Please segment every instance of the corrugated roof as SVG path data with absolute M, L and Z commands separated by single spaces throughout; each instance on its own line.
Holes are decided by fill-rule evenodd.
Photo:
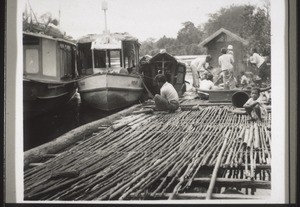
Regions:
M 222 33 L 224 33 L 229 36 L 233 38 L 238 41 L 242 42 L 245 45 L 247 45 L 249 42 L 246 40 L 231 32 L 230 31 L 223 28 L 222 28 L 218 30 L 203 41 L 197 46 L 204 46 L 214 39 Z

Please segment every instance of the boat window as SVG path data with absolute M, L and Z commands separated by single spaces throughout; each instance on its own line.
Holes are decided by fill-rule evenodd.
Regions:
M 94 50 L 94 58 L 95 68 L 106 68 L 106 55 L 105 51 Z
M 125 69 L 127 67 L 132 67 L 136 64 L 135 62 L 135 58 L 136 56 L 134 44 L 130 42 L 125 42 L 123 43 L 124 51 L 124 59 L 125 65 L 124 64 Z
M 57 76 L 56 53 L 56 42 L 52 40 L 44 39 L 43 38 L 42 45 L 42 56 L 43 56 L 42 60 L 43 72 L 42 70 L 43 75 L 49 76 L 53 76 L 53 77 Z
M 74 60 L 72 57 L 72 53 L 71 46 L 63 43 L 60 43 L 59 50 L 59 61 L 60 77 L 63 78 L 69 78 L 73 77 L 73 74 L 74 64 L 72 64 Z
M 24 35 L 23 38 L 23 45 L 39 45 L 39 38 L 34 36 L 26 35 Z
M 39 69 L 39 53 L 38 49 L 25 49 L 25 71 L 28 73 L 38 73 Z
M 85 43 L 83 44 L 79 44 L 78 47 L 78 65 L 79 73 L 82 74 L 84 70 L 85 69 L 92 68 L 92 51 L 90 49 L 91 46 L 90 43 Z
M 110 58 L 111 68 L 115 68 L 122 67 L 121 57 L 122 53 L 121 55 L 121 50 L 114 50 L 110 51 Z

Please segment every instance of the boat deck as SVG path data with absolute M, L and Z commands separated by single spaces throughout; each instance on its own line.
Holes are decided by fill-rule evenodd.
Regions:
M 116 120 L 110 125 L 99 125 L 97 131 L 55 154 L 48 155 L 48 159 L 43 162 L 31 163 L 24 171 L 24 200 L 135 200 L 200 199 L 266 199 L 270 197 L 271 187 L 271 111 L 263 122 L 247 122 L 248 117 L 242 113 L 234 113 L 234 107 L 226 103 L 210 104 L 209 102 L 196 99 L 183 99 L 181 103 L 181 109 L 173 113 L 168 113 L 156 111 L 148 113 L 146 106 L 139 105 L 133 112 Z

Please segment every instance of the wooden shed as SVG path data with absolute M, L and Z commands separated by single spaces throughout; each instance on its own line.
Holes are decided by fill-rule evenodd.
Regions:
M 224 46 L 226 49 L 228 45 L 232 45 L 233 46 L 234 58 L 235 62 L 234 65 L 234 69 L 236 77 L 239 76 L 239 75 L 241 71 L 245 71 L 247 67 L 246 62 L 246 51 L 247 53 L 245 46 L 248 45 L 248 41 L 231 32 L 230 31 L 223 28 L 222 28 L 217 31 L 211 35 L 199 44 L 199 46 L 204 47 L 206 47 L 207 51 L 207 53 L 211 55 L 212 57 L 212 61 L 211 63 L 213 67 L 219 67 L 218 63 L 218 59 L 221 54 L 221 50 Z

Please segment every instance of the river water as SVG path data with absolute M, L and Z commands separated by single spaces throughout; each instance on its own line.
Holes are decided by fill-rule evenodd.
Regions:
M 80 96 L 77 92 L 74 97 L 65 105 L 53 112 L 48 113 L 38 117 L 30 118 L 25 118 L 23 122 L 24 142 L 24 151 L 28 150 L 50 141 L 75 128 L 85 124 L 102 118 L 117 112 L 124 109 L 107 112 L 85 107 L 81 105 Z

